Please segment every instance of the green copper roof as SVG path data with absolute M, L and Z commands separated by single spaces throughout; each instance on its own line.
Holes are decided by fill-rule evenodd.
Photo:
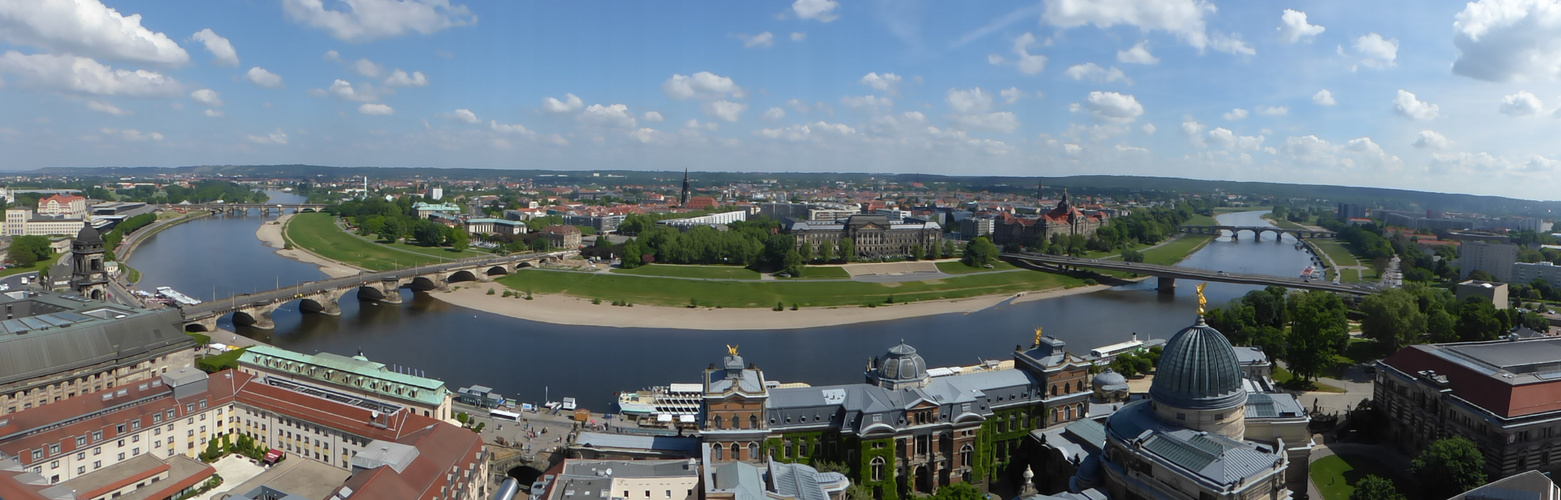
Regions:
M 1242 385 L 1241 371 L 1234 349 L 1222 333 L 1206 324 L 1200 315 L 1197 323 L 1178 332 L 1167 342 L 1156 370 L 1156 376 L 1150 391 L 1151 398 L 1158 403 L 1184 409 L 1211 409 L 1237 406 L 1245 401 L 1246 392 Z
M 361 357 L 350 357 L 329 353 L 309 355 L 266 345 L 258 345 L 249 348 L 240 358 L 240 363 L 293 374 L 299 376 L 349 387 L 398 399 L 414 401 L 433 406 L 441 405 L 450 394 L 443 381 L 400 373 L 387 369 L 383 363 L 373 362 Z

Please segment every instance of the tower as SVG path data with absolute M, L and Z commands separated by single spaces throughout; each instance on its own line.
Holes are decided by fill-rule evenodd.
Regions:
M 97 230 L 89 224 L 85 224 L 72 243 L 72 273 L 70 281 L 72 290 L 84 297 L 96 300 L 105 300 L 106 285 L 108 281 L 105 265 L 105 254 L 104 243 Z
M 680 207 L 685 207 L 689 204 L 690 198 L 690 185 L 688 169 L 685 167 L 685 175 L 682 184 L 680 198 Z

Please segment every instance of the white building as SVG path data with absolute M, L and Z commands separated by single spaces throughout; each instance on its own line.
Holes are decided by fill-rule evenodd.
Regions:
M 658 221 L 658 224 L 671 227 L 677 228 L 682 231 L 686 231 L 698 226 L 710 226 L 723 225 L 747 220 L 748 211 L 733 211 L 702 216 L 678 219 L 673 219 Z
M 1537 263 L 1516 263 L 1512 264 L 1511 283 L 1522 284 L 1529 284 L 1538 279 L 1542 279 L 1556 287 L 1561 287 L 1561 266 L 1557 266 L 1550 262 L 1539 262 Z

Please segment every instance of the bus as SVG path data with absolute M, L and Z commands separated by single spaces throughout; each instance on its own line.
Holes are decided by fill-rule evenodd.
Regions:
M 516 413 L 494 409 L 489 411 L 489 416 L 495 420 L 505 420 L 514 422 L 518 422 L 522 416 Z

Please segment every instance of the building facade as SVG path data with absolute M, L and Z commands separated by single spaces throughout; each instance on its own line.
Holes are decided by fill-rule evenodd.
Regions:
M 1461 244 L 1459 265 L 1460 271 L 1460 279 L 1467 279 L 1472 272 L 1476 270 L 1484 271 L 1492 276 L 1496 281 L 1506 283 L 1512 281 L 1512 269 L 1517 260 L 1518 246 L 1513 244 L 1491 243 L 1476 241 L 1469 241 Z
M 84 225 L 71 243 L 72 259 L 72 274 L 70 278 L 71 290 L 78 295 L 93 300 L 106 300 L 108 276 L 105 264 L 105 244 L 97 230 L 89 225 Z
M 1107 222 L 1107 218 L 1102 214 L 1098 213 L 1087 215 L 1071 205 L 1066 192 L 1053 209 L 1045 213 L 1032 217 L 1022 217 L 1006 214 L 996 220 L 992 229 L 993 243 L 1001 246 L 1011 243 L 1027 246 L 1032 246 L 1060 235 L 1065 236 L 1076 235 L 1088 238 Z
M 552 249 L 576 249 L 580 247 L 582 243 L 582 238 L 581 231 L 576 227 L 569 225 L 555 225 L 544 228 L 541 232 L 543 238 L 548 241 Z
M 1561 287 L 1561 266 L 1557 266 L 1550 262 L 1525 263 L 1519 262 L 1513 264 L 1511 282 L 1515 284 L 1530 284 L 1536 280 L 1543 280 L 1551 284 L 1551 286 Z
M 331 353 L 305 354 L 265 345 L 256 345 L 247 349 L 239 359 L 239 369 L 247 373 L 325 385 L 333 389 L 364 397 L 383 399 L 410 408 L 413 412 L 442 421 L 455 422 L 451 404 L 453 396 L 442 381 L 393 371 L 384 364 L 370 361 L 360 353 L 352 358 Z
M 810 247 L 818 256 L 818 249 L 825 244 L 834 245 L 837 249 L 842 241 L 849 238 L 854 245 L 856 257 L 869 259 L 911 255 L 917 247 L 922 249 L 935 248 L 941 244 L 942 228 L 938 223 L 909 220 L 897 223 L 892 222 L 885 215 L 852 215 L 843 222 L 790 221 L 786 231 L 796 237 L 798 248 Z
M 40 216 L 80 220 L 88 217 L 86 198 L 78 195 L 62 194 L 57 194 L 39 199 L 36 213 Z

